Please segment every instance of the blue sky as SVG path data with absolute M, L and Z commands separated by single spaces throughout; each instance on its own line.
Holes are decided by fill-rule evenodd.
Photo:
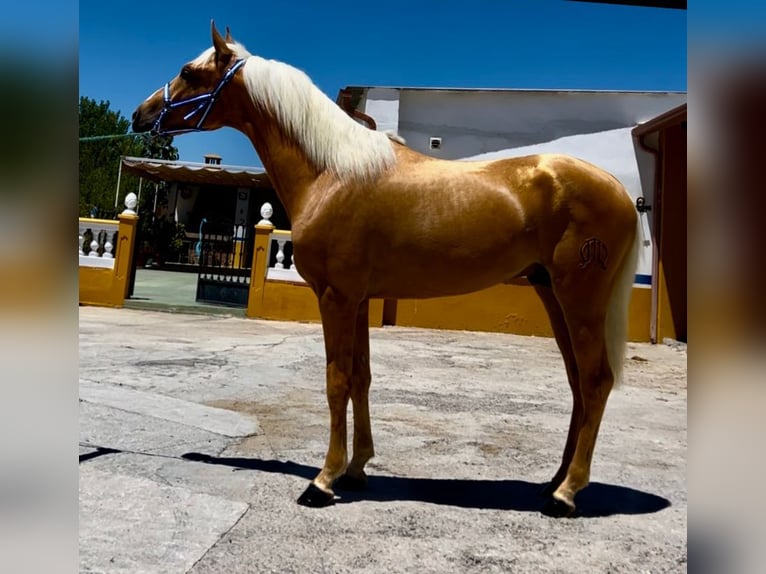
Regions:
M 178 73 L 182 65 L 210 46 L 210 20 L 214 18 L 220 30 L 229 25 L 234 37 L 255 54 L 287 62 L 306 72 L 333 101 L 342 87 L 353 85 L 441 87 L 686 91 L 686 11 L 548 0 L 445 0 L 437 1 L 389 0 L 377 3 L 292 0 L 262 2 L 206 1 L 166 2 L 81 0 L 79 23 L 79 95 L 109 102 L 127 118 L 144 98 Z M 200 161 L 205 153 L 218 153 L 226 164 L 259 166 L 260 162 L 248 139 L 231 129 L 175 137 L 181 160 Z

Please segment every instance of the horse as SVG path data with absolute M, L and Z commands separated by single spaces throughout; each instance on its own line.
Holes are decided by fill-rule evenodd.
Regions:
M 363 488 L 368 480 L 363 468 L 374 455 L 368 399 L 371 382 L 368 315 L 370 299 L 428 298 L 469 293 L 525 276 L 544 304 L 563 360 L 573 400 L 569 429 L 560 465 L 544 492 L 543 514 L 560 517 L 575 512 L 575 495 L 588 485 L 595 443 L 609 393 L 621 377 L 625 350 L 629 304 L 638 254 L 637 212 L 626 189 L 614 176 L 591 164 L 569 156 L 548 154 L 489 161 L 446 161 L 417 153 L 396 135 L 372 130 L 356 122 L 316 87 L 305 73 L 284 63 L 252 55 L 226 31 L 225 38 L 211 22 L 212 46 L 182 67 L 179 74 L 140 103 L 132 117 L 133 131 L 169 135 L 231 127 L 247 135 L 260 158 L 291 221 L 295 265 L 318 299 L 326 352 L 326 393 L 330 415 L 330 440 L 322 469 L 296 501 L 303 506 L 322 507 L 335 502 L 334 488 Z M 353 413 L 353 452 L 349 462 L 347 448 L 347 412 L 350 399 Z

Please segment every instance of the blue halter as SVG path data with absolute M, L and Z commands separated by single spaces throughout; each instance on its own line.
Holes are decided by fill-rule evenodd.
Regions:
M 152 132 L 156 135 L 172 135 L 200 131 L 204 131 L 203 124 L 212 107 L 224 86 L 229 82 L 237 71 L 245 63 L 246 59 L 239 59 L 229 68 L 219 82 L 215 89 L 211 92 L 199 95 L 183 100 L 175 102 L 171 102 L 169 92 L 169 82 L 164 85 L 163 107 L 152 128 Z M 188 120 L 197 114 L 202 110 L 202 114 L 195 127 L 172 130 L 166 130 L 162 128 L 161 124 L 167 113 L 182 106 L 190 105 L 191 104 L 198 104 L 193 110 L 184 116 L 183 120 Z

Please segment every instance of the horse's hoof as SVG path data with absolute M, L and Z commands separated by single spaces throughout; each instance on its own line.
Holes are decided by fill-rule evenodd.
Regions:
M 542 511 L 543 514 L 547 516 L 556 518 L 571 517 L 575 510 L 575 506 L 567 503 L 555 497 L 551 496 L 547 501 Z
M 314 483 L 310 483 L 307 488 L 297 500 L 298 504 L 308 507 L 319 508 L 328 506 L 334 504 L 334 494 L 326 492 L 317 487 Z
M 367 478 L 364 474 L 362 477 L 356 477 L 346 474 L 344 474 L 336 480 L 334 486 L 342 490 L 353 491 L 359 491 L 364 489 L 367 484 Z
M 540 490 L 540 495 L 545 498 L 551 497 L 558 488 L 563 482 L 567 475 L 557 472 L 554 476 L 548 483 L 543 485 Z

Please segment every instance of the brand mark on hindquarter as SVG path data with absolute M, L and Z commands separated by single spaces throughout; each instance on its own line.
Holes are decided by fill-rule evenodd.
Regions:
M 599 239 L 595 237 L 593 237 L 584 241 L 580 248 L 580 255 L 581 259 L 580 268 L 585 268 L 595 262 L 600 268 L 605 270 L 607 266 L 608 250 L 606 245 Z

